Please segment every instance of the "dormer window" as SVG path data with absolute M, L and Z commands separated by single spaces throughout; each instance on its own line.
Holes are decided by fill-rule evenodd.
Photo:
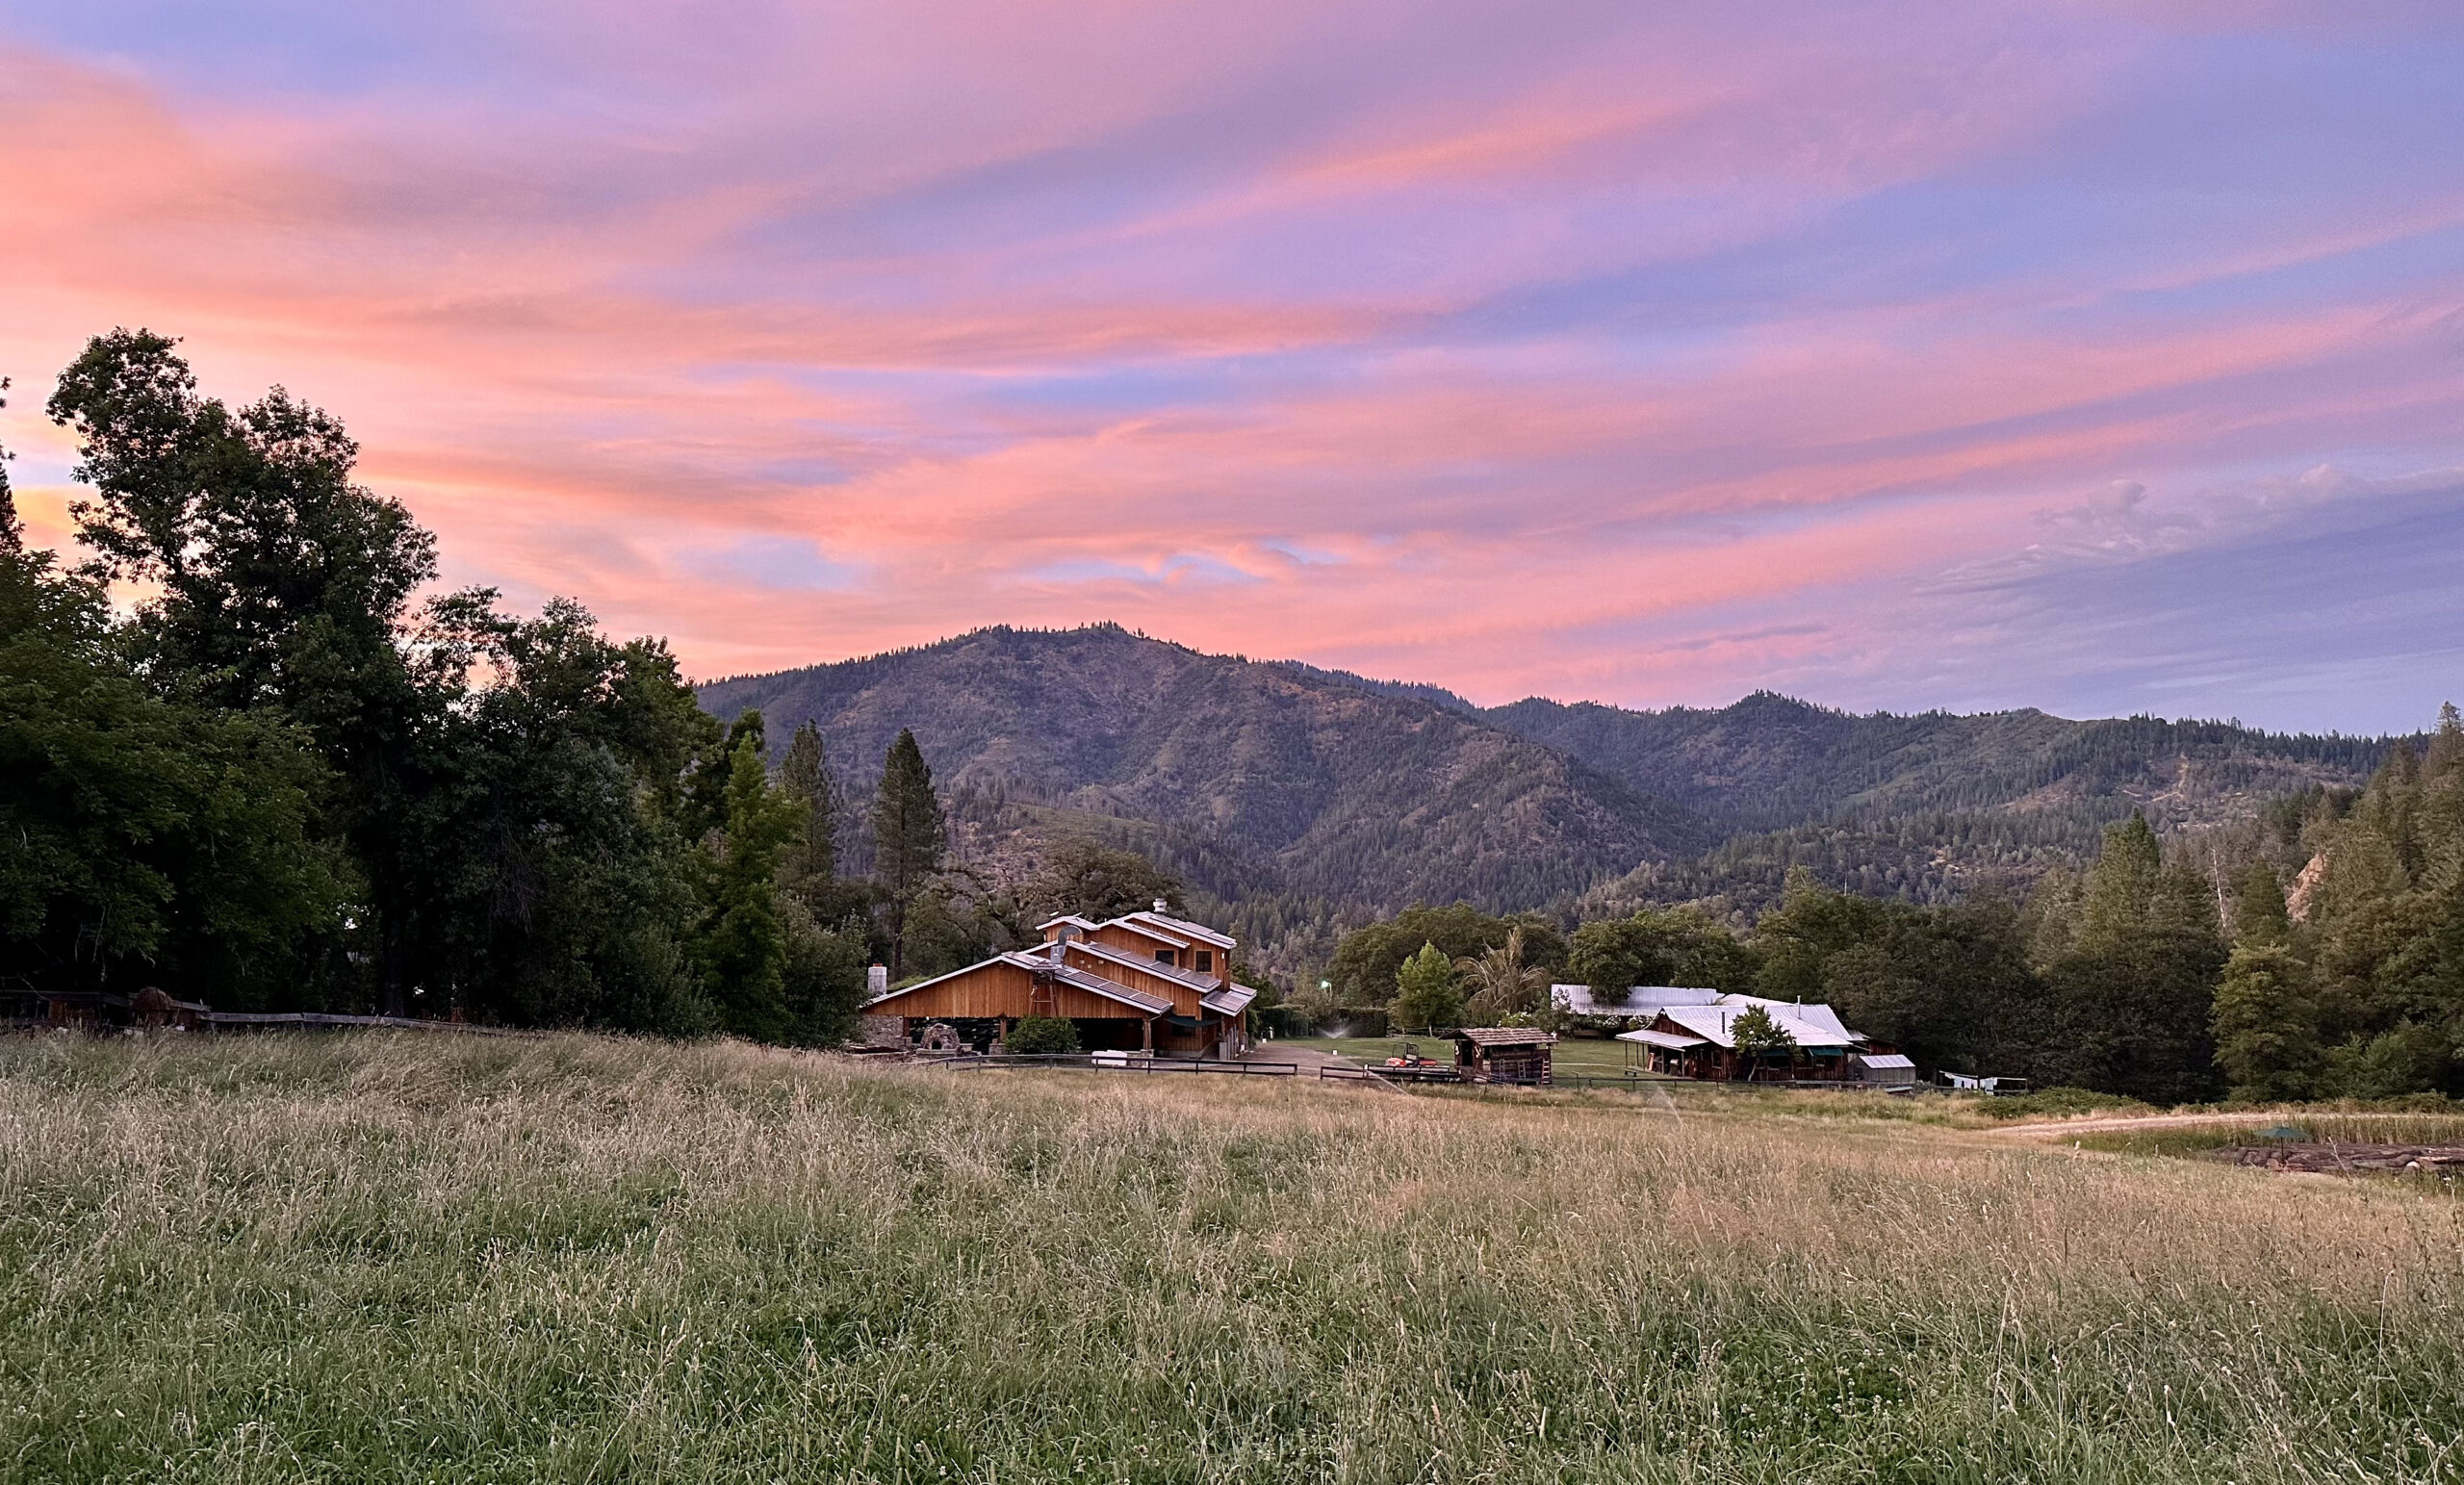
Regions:
M 1202 949 L 1195 951 L 1195 970 L 1204 973 L 1212 973 L 1214 968 L 1212 951 Z

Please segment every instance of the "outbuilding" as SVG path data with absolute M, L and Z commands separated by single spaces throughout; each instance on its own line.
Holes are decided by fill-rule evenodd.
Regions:
M 1460 1028 L 1450 1034 L 1457 1044 L 1456 1070 L 1466 1081 L 1528 1086 L 1549 1086 L 1553 1081 L 1553 1050 L 1556 1036 L 1532 1028 L 1496 1027 Z

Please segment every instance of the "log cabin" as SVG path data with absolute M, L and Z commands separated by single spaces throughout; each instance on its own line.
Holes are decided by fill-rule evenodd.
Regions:
M 863 1007 L 866 1016 L 899 1018 L 910 1039 L 932 1022 L 949 1023 L 971 1045 L 1001 1039 L 1025 1016 L 1053 1016 L 1071 1020 L 1085 1050 L 1121 1050 L 1231 1061 L 1246 1049 L 1245 1013 L 1259 992 L 1231 980 L 1231 959 L 1237 940 L 1211 928 L 1168 914 L 1160 900 L 1152 909 L 1098 922 L 1068 914 L 1041 924 L 1041 944 L 1002 954 L 938 977 L 876 994 Z

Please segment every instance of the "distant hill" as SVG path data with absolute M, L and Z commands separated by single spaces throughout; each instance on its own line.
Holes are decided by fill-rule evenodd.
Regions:
M 1211 655 L 1106 626 L 1057 632 L 990 628 L 911 651 L 703 686 L 703 704 L 725 718 L 758 707 L 776 738 L 812 719 L 842 770 L 869 776 L 900 727 L 911 728 L 938 780 L 964 814 L 988 830 L 1089 828 L 1136 838 L 1200 885 L 1229 899 L 1264 892 L 1386 909 L 1427 899 L 1522 907 L 1573 894 L 1643 859 L 1698 854 L 1718 836 L 1688 811 L 1458 708 L 1309 668 Z
M 757 706 L 780 740 L 804 720 L 816 721 L 843 776 L 865 788 L 897 730 L 911 728 L 979 853 L 1063 831 L 1092 831 L 1136 843 L 1248 919 L 1251 938 L 1322 937 L 1351 921 L 1416 902 L 1470 901 L 1497 909 L 1716 899 L 1747 912 L 1771 900 L 1789 864 L 1807 864 L 1836 885 L 1927 900 L 1997 877 L 2021 886 L 2048 864 L 2092 852 L 2100 828 L 2139 807 L 2169 832 L 2246 819 L 2263 800 L 2311 786 L 2356 787 L 2386 754 L 2388 740 L 2267 734 L 2229 724 L 2067 720 L 2032 710 L 1978 715 L 1853 715 L 1761 692 L 1724 708 L 1648 711 L 1533 699 L 1484 710 L 1444 688 L 1368 678 L 1294 662 L 1210 655 L 1107 625 L 1063 631 L 992 628 L 893 653 L 704 685 L 703 704 L 723 718 Z
M 2385 756 L 2393 740 L 2266 733 L 2233 725 L 2146 718 L 2071 721 L 2032 709 L 1988 714 L 1851 715 L 1759 692 L 1725 708 L 1645 711 L 1530 699 L 1480 713 L 1500 726 L 1570 754 L 1630 785 L 1682 806 L 1727 838 L 1698 860 L 1643 863 L 1632 877 L 1594 895 L 1606 906 L 1719 895 L 1751 909 L 1774 897 L 1789 865 L 1804 864 L 1834 884 L 1884 895 L 1940 901 L 1984 879 L 2021 887 L 2048 865 L 2093 853 L 2103 827 L 2139 809 L 2169 834 L 2249 818 L 2264 801 L 2314 787 L 2357 787 Z

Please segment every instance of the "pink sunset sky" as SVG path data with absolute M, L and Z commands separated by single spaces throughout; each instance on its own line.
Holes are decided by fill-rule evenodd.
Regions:
M 1191 645 L 1443 683 L 1487 704 L 1533 693 L 1642 705 L 1724 703 L 1762 686 L 1842 706 L 2232 716 L 2285 729 L 2412 730 L 2464 689 L 2464 6 L 2371 0 L 1703 5 L 1386 3 L 406 4 L 0 3 L 0 371 L 17 381 L 0 428 L 34 537 L 64 542 L 72 449 L 39 413 L 52 377 L 92 332 L 136 324 L 181 336 L 208 392 L 244 400 L 275 381 L 341 415 L 366 448 L 363 476 L 439 532 L 450 580 L 497 584 L 519 606 L 571 593 L 622 633 L 663 633 L 702 677 L 835 659 L 993 625 L 1120 623 Z

